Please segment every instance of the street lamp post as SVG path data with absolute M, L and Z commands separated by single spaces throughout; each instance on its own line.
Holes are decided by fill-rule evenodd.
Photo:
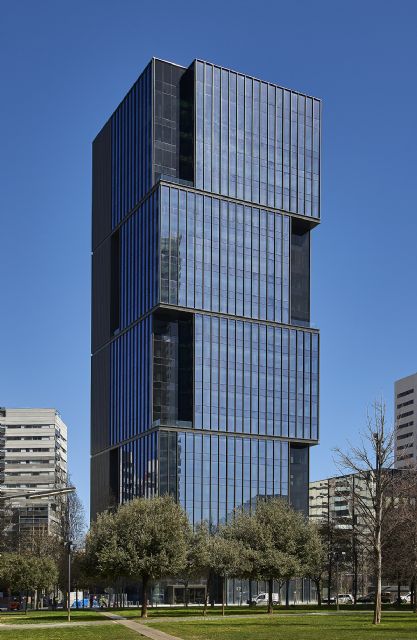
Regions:
M 29 491 L 22 493 L 12 493 L 13 489 L 12 488 L 11 492 L 9 488 L 9 495 L 4 495 L 8 490 L 3 488 L 0 492 L 0 500 L 12 500 L 18 498 L 23 498 L 33 500 L 52 496 L 69 494 L 75 492 L 76 488 L 72 486 L 60 489 L 54 489 L 43 491 Z
M 339 611 L 339 563 L 340 555 L 342 560 L 343 560 L 346 554 L 343 552 L 340 553 L 336 552 L 336 599 L 337 611 Z
M 343 552 L 333 551 L 329 553 L 329 557 L 335 559 L 336 567 L 336 595 L 335 599 L 336 603 L 336 608 L 338 612 L 340 610 L 339 603 L 339 560 L 343 561 L 347 553 Z
M 73 542 L 69 539 L 67 543 L 68 557 L 68 589 L 67 608 L 67 612 L 68 622 L 72 621 L 71 620 L 71 615 L 70 611 L 71 607 L 70 599 L 71 593 L 71 551 L 73 546 Z

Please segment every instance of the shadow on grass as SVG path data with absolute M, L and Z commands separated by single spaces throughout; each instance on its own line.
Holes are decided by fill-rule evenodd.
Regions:
M 203 607 L 192 607 L 188 608 L 182 607 L 148 607 L 148 618 L 186 618 L 203 617 L 204 613 Z M 283 614 L 324 613 L 336 613 L 336 606 L 323 606 L 320 608 L 315 605 L 291 605 L 290 607 L 280 606 L 274 607 L 274 612 L 278 615 Z M 267 615 L 267 607 L 231 606 L 225 607 L 225 617 L 238 615 L 240 616 Z M 346 605 L 340 607 L 340 612 L 346 612 L 352 614 L 356 612 L 362 613 L 366 612 L 370 612 L 374 609 L 372 605 Z M 129 618 L 133 618 L 140 617 L 140 609 L 110 609 L 107 611 Z M 221 607 L 207 607 L 207 617 L 222 617 Z M 398 613 L 398 609 L 389 606 L 383 608 L 383 613 L 386 612 Z M 411 611 L 411 607 L 405 605 L 402 611 Z

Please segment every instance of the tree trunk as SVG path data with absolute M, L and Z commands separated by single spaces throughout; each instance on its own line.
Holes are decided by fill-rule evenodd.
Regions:
M 211 571 L 210 570 L 211 580 L 211 591 L 209 595 L 209 599 L 211 608 L 214 608 L 215 604 L 214 591 L 214 584 L 217 583 L 217 588 L 218 586 L 218 578 L 216 573 L 216 575 Z
M 225 583 L 226 581 L 224 576 L 222 576 L 221 580 L 221 584 L 222 602 L 222 616 L 225 616 Z
M 380 624 L 381 620 L 381 603 L 382 581 L 382 569 L 381 536 L 381 529 L 379 525 L 377 525 L 375 548 L 375 579 L 376 583 L 375 598 L 374 609 L 373 624 Z
M 321 607 L 322 605 L 321 590 L 321 581 L 320 579 L 316 579 L 315 582 L 317 594 L 317 603 L 318 607 Z
M 328 580 L 328 594 L 327 603 L 329 607 L 330 605 L 331 594 L 332 578 L 332 566 L 331 557 L 330 555 L 329 561 Z
M 269 578 L 268 583 L 268 614 L 273 614 L 273 604 L 272 600 L 273 588 L 273 578 Z
M 143 575 L 145 576 L 142 576 L 142 596 L 141 617 L 146 619 L 147 615 L 147 610 L 148 598 L 147 596 L 148 592 L 148 588 L 149 578 L 147 575 Z
M 203 616 L 207 616 L 207 609 L 208 601 L 210 596 L 211 582 L 211 572 L 210 572 L 207 578 L 206 587 L 206 592 L 205 596 L 203 612 Z
M 413 613 L 417 613 L 417 603 L 415 587 L 416 583 L 415 577 L 413 578 L 412 587 L 412 597 L 413 609 Z
M 29 592 L 30 591 L 26 590 L 25 607 L 25 614 L 27 614 L 28 598 L 28 594 Z
M 397 604 L 398 608 L 401 608 L 401 582 L 402 581 L 398 580 L 397 585 Z
M 352 588 L 352 592 L 354 603 L 356 606 L 357 596 L 358 571 L 358 563 L 357 558 L 356 545 L 354 535 L 353 536 L 353 541 L 352 545 L 353 549 L 353 567 Z

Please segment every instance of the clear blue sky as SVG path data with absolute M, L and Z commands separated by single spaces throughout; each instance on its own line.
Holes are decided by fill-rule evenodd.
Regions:
M 197 56 L 323 98 L 322 224 L 313 234 L 312 317 L 321 331 L 321 444 L 311 452 L 312 479 L 334 472 L 331 448 L 356 438 L 371 400 L 384 395 L 391 416 L 393 380 L 417 371 L 416 312 L 417 57 L 416 48 L 417 3 L 413 1 L 273 1 L 149 2 L 141 0 L 2 0 L 0 26 L 1 99 L 0 194 L 1 227 L 0 260 L 1 287 L 0 406 L 57 406 L 70 430 L 70 468 L 87 507 L 89 498 L 90 268 L 91 140 L 153 55 L 187 65 Z

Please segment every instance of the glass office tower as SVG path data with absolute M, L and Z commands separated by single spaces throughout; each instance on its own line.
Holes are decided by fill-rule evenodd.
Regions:
M 170 493 L 183 506 L 194 524 L 204 519 L 215 525 L 226 520 L 238 505 L 248 506 L 260 496 L 284 496 L 298 509 L 308 511 L 309 448 L 318 442 L 318 331 L 310 327 L 310 232 L 320 221 L 320 100 L 196 59 L 188 68 L 153 59 L 93 142 L 91 504 L 92 519 L 101 510 L 134 497 Z

